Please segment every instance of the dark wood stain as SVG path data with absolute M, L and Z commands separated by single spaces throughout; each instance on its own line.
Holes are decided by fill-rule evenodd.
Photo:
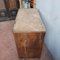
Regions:
M 30 0 L 30 8 L 34 8 L 34 0 Z

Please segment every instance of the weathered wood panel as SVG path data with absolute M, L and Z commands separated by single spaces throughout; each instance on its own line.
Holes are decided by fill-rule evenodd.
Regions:
M 15 39 L 15 40 L 17 47 L 18 53 L 20 58 L 40 58 L 40 57 L 42 50 L 44 39 L 45 32 L 31 32 L 27 33 L 14 33 Z

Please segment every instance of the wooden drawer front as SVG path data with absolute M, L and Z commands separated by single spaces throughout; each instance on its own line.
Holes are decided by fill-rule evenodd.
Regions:
M 32 32 L 28 33 L 14 33 L 16 43 L 18 52 L 20 58 L 40 58 L 41 53 L 44 40 L 44 38 L 45 32 Z

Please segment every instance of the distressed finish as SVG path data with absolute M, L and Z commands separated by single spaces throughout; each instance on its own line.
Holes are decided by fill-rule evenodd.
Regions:
M 17 48 L 18 52 L 20 58 L 40 58 L 41 53 L 44 40 L 45 33 L 45 29 L 40 17 L 38 12 L 37 9 L 20 9 L 18 12 L 16 19 L 15 23 L 16 22 L 14 25 L 13 31 L 15 38 Z
M 27 57 L 32 58 L 40 58 L 41 53 L 43 44 L 44 38 L 45 33 L 43 32 L 31 32 L 29 33 L 14 33 L 15 37 L 15 40 L 17 45 L 18 53 L 20 57 L 20 58 L 24 58 L 22 57 L 27 58 L 25 57 L 29 58 Z

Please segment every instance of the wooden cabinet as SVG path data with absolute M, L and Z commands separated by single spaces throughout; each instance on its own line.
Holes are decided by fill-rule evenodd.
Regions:
M 43 25 L 39 14 L 37 10 L 38 9 L 32 9 L 34 8 L 30 9 L 32 8 L 28 9 L 19 9 L 16 19 L 13 30 L 13 32 L 15 39 L 16 44 L 18 53 L 20 58 L 40 58 L 43 46 L 44 41 L 45 31 L 44 25 Z

